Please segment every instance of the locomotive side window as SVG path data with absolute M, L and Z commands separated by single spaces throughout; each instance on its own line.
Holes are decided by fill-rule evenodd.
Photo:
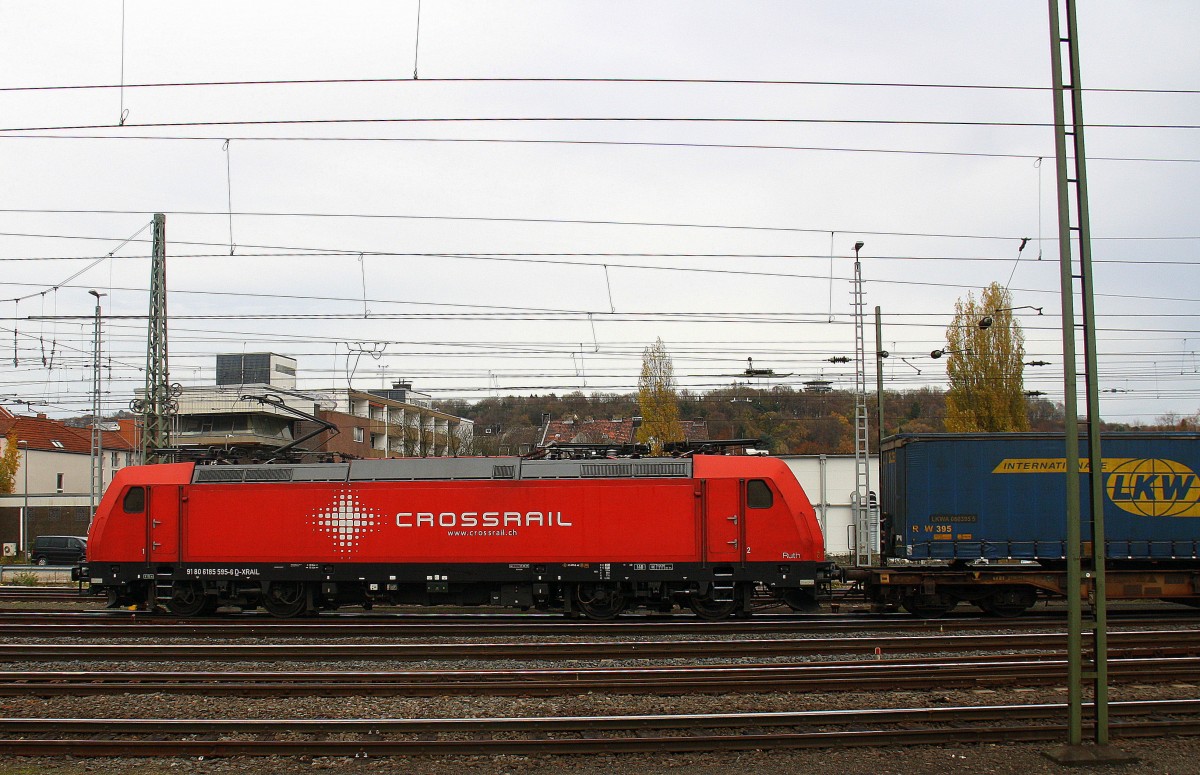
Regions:
M 773 495 L 765 480 L 750 480 L 747 484 L 747 505 L 749 508 L 760 509 L 771 508 L 773 505 Z
M 145 488 L 140 486 L 129 488 L 123 500 L 123 509 L 125 513 L 140 513 L 145 511 Z

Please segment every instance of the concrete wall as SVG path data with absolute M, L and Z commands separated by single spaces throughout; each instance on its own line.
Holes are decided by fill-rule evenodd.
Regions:
M 39 535 L 87 535 L 91 516 L 88 496 L 55 496 L 31 494 L 28 500 L 29 510 L 26 526 L 26 549 L 33 539 Z M 0 495 L 0 544 L 7 543 L 19 544 L 21 514 L 25 506 L 24 495 Z

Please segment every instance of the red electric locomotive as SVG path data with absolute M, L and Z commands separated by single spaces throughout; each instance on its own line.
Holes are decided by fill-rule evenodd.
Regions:
M 90 531 L 87 563 L 75 570 L 114 605 L 163 605 L 176 614 L 190 616 L 213 611 L 219 606 L 262 607 L 276 616 L 289 617 L 348 604 L 493 605 L 553 610 L 605 620 L 634 605 L 669 611 L 677 602 L 712 620 L 748 611 L 751 595 L 765 591 L 799 611 L 813 608 L 829 583 L 821 532 L 805 493 L 783 461 L 763 457 L 698 456 L 690 458 L 551 460 L 483 458 L 358 460 L 347 463 L 202 466 L 188 463 L 122 469 L 107 490 Z

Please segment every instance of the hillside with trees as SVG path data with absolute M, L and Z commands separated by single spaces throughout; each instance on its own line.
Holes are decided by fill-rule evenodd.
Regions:
M 678 391 L 679 420 L 705 420 L 712 439 L 757 438 L 772 454 L 853 454 L 853 393 L 843 391 L 811 392 L 786 387 L 754 388 L 739 384 L 702 393 Z M 637 394 L 588 394 L 574 392 L 563 395 L 488 397 L 472 404 L 461 400 L 438 402 L 437 409 L 474 420 L 477 452 L 482 454 L 517 453 L 523 445 L 535 445 L 544 418 L 581 420 L 626 418 L 641 415 Z M 907 391 L 884 391 L 885 436 L 899 432 L 920 433 L 945 431 L 946 393 L 937 389 L 925 388 Z M 1062 431 L 1062 406 L 1042 399 L 1026 399 L 1031 431 Z M 871 399 L 871 444 L 873 450 L 877 419 Z

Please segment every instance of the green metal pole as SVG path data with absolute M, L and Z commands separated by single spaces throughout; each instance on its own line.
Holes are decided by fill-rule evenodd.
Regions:
M 882 343 L 881 306 L 875 306 L 875 322 L 877 381 L 877 453 L 880 457 L 880 469 L 882 473 L 882 440 L 884 436 L 884 403 L 882 370 L 883 366 L 883 360 L 887 355 Z
M 1068 704 L 1069 708 L 1068 745 L 1082 745 L 1082 618 L 1080 545 L 1081 541 L 1078 406 L 1076 390 L 1076 365 L 1072 239 L 1070 222 L 1069 181 L 1067 169 L 1066 130 L 1060 24 L 1058 0 L 1049 0 L 1055 131 L 1055 151 L 1057 182 L 1058 231 L 1060 263 L 1060 287 L 1064 365 L 1064 390 L 1066 489 L 1068 636 Z
M 1092 546 L 1090 569 L 1092 574 L 1095 594 L 1093 632 L 1094 664 L 1095 743 L 1106 746 L 1109 738 L 1107 688 L 1107 629 L 1105 568 L 1107 555 L 1104 525 L 1103 476 L 1098 380 L 1087 186 L 1085 170 L 1084 121 L 1082 114 L 1082 93 L 1077 35 L 1076 0 L 1066 0 L 1069 36 L 1072 41 L 1069 66 L 1072 101 L 1072 130 L 1076 183 L 1076 207 L 1077 211 L 1085 367 L 1084 375 L 1088 424 L 1089 487 Z

